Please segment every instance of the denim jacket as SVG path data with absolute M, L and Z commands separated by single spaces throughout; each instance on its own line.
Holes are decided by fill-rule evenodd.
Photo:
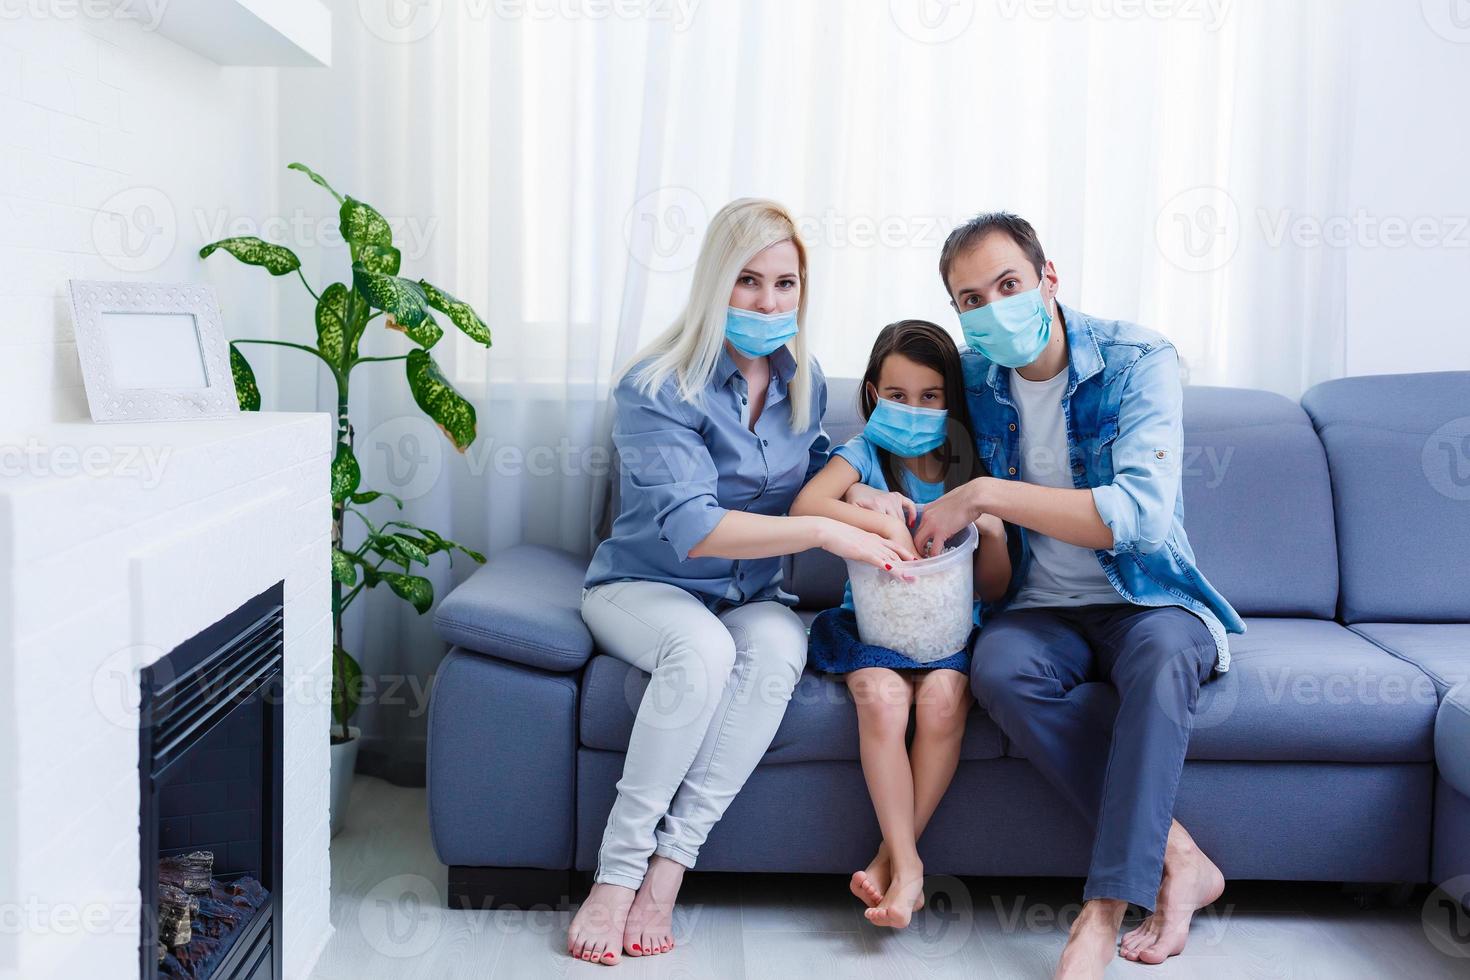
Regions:
M 1122 599 L 1142 606 L 1180 606 L 1201 617 L 1216 641 L 1216 671 L 1228 671 L 1230 659 L 1226 633 L 1243 633 L 1246 626 L 1228 602 L 1199 572 L 1184 528 L 1181 477 L 1182 435 L 1182 392 L 1176 351 L 1163 335 L 1131 323 L 1098 319 L 1059 305 L 1069 347 L 1069 381 L 1062 398 L 1073 483 L 1079 489 L 1090 488 L 1099 516 L 1114 534 L 1113 548 L 1095 551 L 1102 568 Z M 1011 373 L 968 347 L 961 354 L 968 405 L 976 432 L 977 449 L 991 474 L 1002 479 L 1019 479 L 1019 416 L 1010 394 Z M 1013 538 L 1013 580 L 998 609 L 1014 597 L 1029 572 L 1031 555 L 1024 527 Z

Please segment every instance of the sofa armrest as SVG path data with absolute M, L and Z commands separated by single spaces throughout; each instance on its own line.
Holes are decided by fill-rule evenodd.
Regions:
M 568 672 L 580 669 L 593 653 L 593 640 L 580 615 L 581 591 L 587 565 L 586 559 L 560 549 L 531 545 L 518 545 L 496 554 L 442 600 L 435 615 L 435 629 L 445 642 L 465 649 L 549 671 Z
M 1470 681 L 1466 681 L 1451 689 L 1444 697 L 1438 710 L 1435 729 L 1436 764 L 1445 781 L 1466 796 L 1470 796 Z

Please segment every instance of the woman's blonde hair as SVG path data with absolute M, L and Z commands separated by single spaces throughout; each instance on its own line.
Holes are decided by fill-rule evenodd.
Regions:
M 655 392 L 671 375 L 677 378 L 679 395 L 687 402 L 698 402 L 710 380 L 724 342 L 727 311 L 736 277 L 754 255 L 775 244 L 790 240 L 797 249 L 800 281 L 797 314 L 798 333 L 788 344 L 792 349 L 797 369 L 788 387 L 793 431 L 802 432 L 812 424 L 812 381 L 805 327 L 807 304 L 807 255 L 791 214 L 779 204 L 767 199 L 743 198 L 730 202 L 713 217 L 703 239 L 686 308 L 665 331 L 634 356 L 622 375 L 644 360 L 648 361 L 632 379 L 645 394 Z

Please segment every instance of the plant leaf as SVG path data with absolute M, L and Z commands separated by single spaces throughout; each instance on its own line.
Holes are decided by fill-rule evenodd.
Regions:
M 394 572 L 380 572 L 381 579 L 387 582 L 395 593 L 411 603 L 421 616 L 431 608 L 433 601 L 433 592 L 432 583 L 424 577 Z
M 476 416 L 474 407 L 453 388 L 429 353 L 421 348 L 409 351 L 406 363 L 406 373 L 415 402 L 435 422 L 462 454 L 473 441 L 476 434 Z
M 426 300 L 422 289 L 414 282 L 394 276 L 380 274 L 369 271 L 358 262 L 353 267 L 353 286 L 373 307 L 386 312 L 405 328 L 417 328 L 429 315 Z
M 342 202 L 339 214 L 341 234 L 351 247 L 352 260 L 356 264 L 363 246 L 392 246 L 392 232 L 387 220 L 370 205 L 347 196 Z
M 349 292 L 343 283 L 332 283 L 322 293 L 316 306 L 315 315 L 318 349 L 330 362 L 340 367 L 349 359 L 356 356 L 356 337 L 352 337 L 351 350 L 344 360 L 343 349 L 348 334 L 347 315 Z
M 335 190 L 324 178 L 301 163 L 294 162 L 288 165 L 288 169 L 296 170 L 305 174 L 314 182 L 327 190 L 340 202 L 344 200 L 342 195 Z
M 334 548 L 332 554 L 332 577 L 341 584 L 350 586 L 356 584 L 357 579 L 356 566 L 351 556 L 340 549 Z
M 261 403 L 260 392 L 251 366 L 234 344 L 230 343 L 231 369 L 240 409 L 244 411 L 259 411 Z
M 345 728 L 355 713 L 360 702 L 362 681 L 361 666 L 352 655 L 339 646 L 335 646 L 333 660 L 332 691 L 332 712 L 335 723 Z
M 411 536 L 395 533 L 391 536 L 400 549 L 413 561 L 416 561 L 427 566 L 429 562 L 429 554 L 421 545 L 421 541 Z
M 338 443 L 337 451 L 331 466 L 331 490 L 334 503 L 340 503 L 356 491 L 361 477 L 359 465 L 351 448 L 346 442 Z
M 384 275 L 395 276 L 400 270 L 401 254 L 398 249 L 390 245 L 364 245 L 358 251 L 358 261 L 369 271 Z
M 483 564 L 486 560 L 485 556 L 477 551 L 468 548 L 458 543 L 442 537 L 437 533 L 425 528 L 416 529 L 435 545 L 434 551 L 450 551 L 455 548 L 478 562 Z M 452 556 L 450 560 L 452 566 Z
M 300 268 L 300 261 L 291 250 L 283 246 L 273 244 L 252 236 L 223 239 L 200 248 L 199 257 L 204 260 L 219 249 L 223 249 L 244 263 L 263 267 L 274 276 L 286 275 Z
M 365 491 L 354 493 L 351 497 L 352 502 L 358 504 L 364 504 L 369 503 L 381 497 L 386 497 L 394 501 L 400 511 L 403 507 L 403 501 L 394 495 L 385 492 L 375 491 Z
M 473 340 L 487 347 L 491 346 L 491 335 L 488 327 L 469 305 L 426 281 L 421 279 L 418 284 L 423 288 L 429 306 L 447 315 L 452 323 Z
M 407 327 L 401 323 L 390 313 L 385 319 L 385 327 L 405 334 L 421 347 L 426 349 L 435 345 L 443 337 L 443 331 L 432 316 L 426 316 L 422 322 L 413 327 Z

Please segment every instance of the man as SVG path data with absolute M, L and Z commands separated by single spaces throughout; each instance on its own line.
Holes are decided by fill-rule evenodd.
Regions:
M 954 230 L 944 246 L 939 268 L 969 346 L 961 356 L 978 451 L 992 474 L 955 489 L 925 509 L 914 536 L 919 551 L 938 550 L 949 536 L 988 512 L 1015 526 L 1012 584 L 975 641 L 971 682 L 977 699 L 1036 768 L 1086 819 L 1096 832 L 1083 904 L 1057 968 L 1058 977 L 1099 976 L 1115 953 L 1137 962 L 1159 963 L 1184 949 L 1191 916 L 1223 892 L 1223 876 L 1172 815 L 1200 684 L 1229 667 L 1226 632 L 1244 632 L 1244 623 L 1198 571 L 1183 526 L 1180 475 L 1182 394 L 1176 351 L 1162 335 L 1130 323 L 1095 319 L 1056 303 L 1059 278 L 1029 222 L 1008 213 L 983 214 Z M 1152 913 L 1119 944 L 1117 934 L 1130 901 Z

